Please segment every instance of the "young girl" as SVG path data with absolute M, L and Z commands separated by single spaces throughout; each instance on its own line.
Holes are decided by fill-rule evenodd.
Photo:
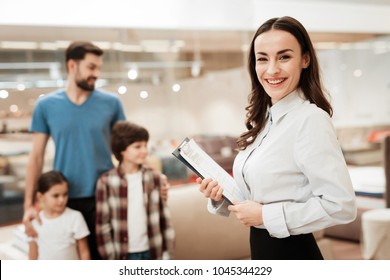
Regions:
M 55 171 L 50 171 L 42 174 L 38 181 L 37 198 L 42 209 L 39 213 L 39 218 L 33 221 L 33 225 L 38 234 L 38 238 L 29 240 L 29 259 L 54 260 L 67 260 L 90 259 L 87 237 L 89 233 L 86 223 L 80 212 L 66 207 L 68 199 L 68 181 L 61 172 Z
M 169 212 L 161 192 L 162 185 L 164 180 L 161 173 L 146 166 L 145 163 L 148 155 L 147 144 L 150 135 L 145 128 L 125 121 L 119 121 L 114 126 L 111 133 L 111 145 L 113 153 L 119 162 L 119 166 L 103 174 L 98 180 L 96 197 L 97 201 L 97 213 L 96 230 L 99 253 L 103 259 L 124 259 L 137 260 L 160 259 L 173 259 L 174 231 L 170 219 Z

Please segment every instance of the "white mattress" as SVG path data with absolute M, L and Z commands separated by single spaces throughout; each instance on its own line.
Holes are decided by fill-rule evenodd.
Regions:
M 385 191 L 385 183 L 386 185 L 385 175 L 383 167 L 371 166 L 366 166 L 362 167 L 348 167 L 354 190 L 358 194 L 360 193 L 369 195 L 372 194 L 378 194 L 383 195 Z

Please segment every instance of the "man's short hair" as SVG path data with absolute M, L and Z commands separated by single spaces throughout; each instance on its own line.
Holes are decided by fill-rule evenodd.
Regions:
M 65 52 L 66 60 L 67 63 L 70 59 L 78 61 L 78 60 L 82 60 L 84 59 L 86 54 L 90 53 L 94 54 L 98 56 L 102 56 L 104 52 L 102 49 L 90 42 L 78 41 L 71 43 Z

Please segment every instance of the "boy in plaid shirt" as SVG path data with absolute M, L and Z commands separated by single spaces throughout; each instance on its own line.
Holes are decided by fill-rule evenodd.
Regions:
M 101 175 L 97 183 L 97 189 L 96 193 L 97 205 L 96 233 L 99 253 L 103 259 L 129 259 L 134 260 L 157 259 L 173 259 L 174 231 L 170 218 L 169 211 L 161 194 L 163 175 L 157 171 L 145 165 L 148 153 L 147 144 L 150 135 L 145 128 L 125 121 L 119 121 L 114 126 L 111 133 L 111 146 L 113 154 L 119 162 L 119 166 Z

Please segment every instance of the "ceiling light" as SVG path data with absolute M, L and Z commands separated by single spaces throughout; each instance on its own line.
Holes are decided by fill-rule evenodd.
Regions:
M 355 71 L 354 69 L 353 75 L 358 78 L 359 77 L 363 76 L 362 75 L 362 70 L 360 69 L 356 69 Z
M 35 82 L 35 86 L 39 88 L 52 88 L 59 87 L 58 84 L 58 80 L 40 80 Z
M 372 44 L 372 47 L 375 54 L 382 54 L 386 53 L 390 50 L 390 46 L 387 42 L 383 41 L 377 41 Z
M 133 62 L 125 63 L 125 67 L 128 68 L 132 69 L 149 68 L 149 69 L 154 68 L 190 68 L 194 66 L 194 64 L 198 64 L 200 68 L 201 67 L 203 66 L 203 62 L 201 61 L 142 61 L 138 62 Z
M 132 70 L 131 68 L 128 72 L 128 77 L 130 80 L 134 80 L 137 79 L 138 75 L 138 71 L 134 68 Z
M 142 99 L 144 99 L 148 98 L 149 95 L 147 91 L 141 91 L 139 95 Z
M 42 50 L 57 50 L 58 48 L 57 44 L 52 42 L 43 42 L 39 43 L 39 48 Z
M 337 49 L 338 45 L 339 47 L 338 43 L 334 42 L 318 42 L 314 44 L 315 49 L 327 50 L 328 49 Z
M 185 42 L 182 40 L 142 40 L 140 43 L 142 50 L 146 52 L 177 52 L 182 48 L 185 46 Z
M 17 62 L 13 63 L 0 63 L 0 69 L 6 69 L 4 70 L 15 69 L 48 69 L 52 71 L 54 70 L 52 69 L 58 69 L 61 67 L 61 63 L 57 62 Z
M 127 90 L 126 86 L 120 86 L 118 89 L 118 93 L 122 95 L 126 93 L 127 91 Z
M 352 49 L 352 44 L 348 43 L 342 43 L 339 45 L 339 49 L 342 50 L 348 50 Z
M 5 49 L 37 49 L 38 45 L 36 42 L 17 41 L 4 41 L 0 43 L 0 46 Z
M 69 41 L 57 40 L 56 43 L 57 47 L 63 49 L 69 48 L 67 47 L 72 43 Z
M 0 90 L 0 98 L 4 99 L 8 98 L 9 94 L 8 91 L 4 90 Z
M 26 87 L 24 84 L 20 83 L 17 85 L 17 90 L 19 91 L 23 91 L 27 88 Z
M 134 45 L 124 44 L 117 42 L 112 44 L 112 49 L 119 51 L 128 52 L 141 52 L 142 50 L 142 49 L 140 45 Z
M 106 41 L 94 41 L 93 43 L 95 44 L 102 49 L 105 50 L 111 49 L 111 43 Z
M 172 86 L 172 90 L 175 92 L 179 92 L 181 88 L 180 84 L 176 83 Z
M 14 113 L 16 113 L 19 109 L 17 105 L 16 104 L 12 104 L 9 108 L 10 111 Z

